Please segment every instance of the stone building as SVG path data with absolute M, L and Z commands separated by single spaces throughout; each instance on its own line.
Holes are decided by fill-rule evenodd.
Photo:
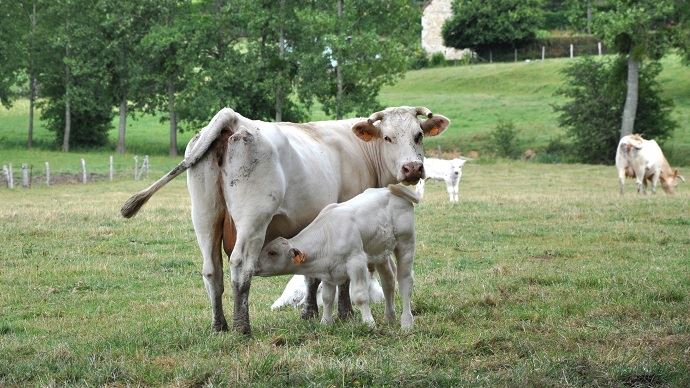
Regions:
M 422 25 L 422 47 L 426 52 L 430 56 L 438 52 L 442 52 L 446 60 L 453 60 L 462 59 L 464 55 L 468 55 L 470 50 L 460 50 L 443 45 L 442 30 L 444 22 L 452 16 L 452 0 L 427 0 L 423 6 L 423 12 L 421 21 Z

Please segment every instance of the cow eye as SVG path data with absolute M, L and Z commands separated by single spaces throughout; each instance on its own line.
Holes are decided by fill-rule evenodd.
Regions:
M 392 141 L 390 137 L 386 136 L 385 135 L 384 140 L 387 142 L 392 143 Z
M 276 256 L 277 253 L 274 251 L 272 250 L 268 252 L 268 255 L 271 256 Z
M 422 141 L 423 137 L 423 134 L 421 132 L 416 135 L 414 140 L 416 144 L 418 144 Z

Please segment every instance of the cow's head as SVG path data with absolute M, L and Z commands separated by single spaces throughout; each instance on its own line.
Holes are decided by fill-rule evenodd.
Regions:
M 666 193 L 671 194 L 675 194 L 675 189 L 681 181 L 685 183 L 685 178 L 681 175 L 677 169 L 675 169 L 672 175 L 668 176 L 668 175 L 662 173 L 660 177 L 660 181 L 663 189 Z
M 286 274 L 295 272 L 295 266 L 303 264 L 308 260 L 307 254 L 301 250 L 292 246 L 291 241 L 282 237 L 278 237 L 265 245 L 259 256 L 258 262 L 262 271 L 274 274 Z
M 421 179 L 425 177 L 423 163 L 423 137 L 428 136 L 436 136 L 445 130 L 449 124 L 449 120 L 445 116 L 435 115 L 426 107 L 396 107 L 373 113 L 367 120 L 356 123 L 352 129 L 357 137 L 366 142 L 374 142 L 380 153 L 379 162 L 389 175 L 395 177 L 396 183 L 415 184 Z M 423 120 L 419 121 L 418 116 L 425 116 Z

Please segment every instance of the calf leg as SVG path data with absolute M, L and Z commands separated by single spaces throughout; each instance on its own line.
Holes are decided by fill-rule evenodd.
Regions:
M 450 181 L 446 181 L 446 186 L 447 192 L 449 196 L 449 200 L 450 202 L 454 202 L 454 198 L 453 187 L 452 183 Z
M 392 323 L 395 319 L 394 295 L 395 289 L 395 276 L 392 269 L 390 259 L 389 259 L 384 262 L 386 263 L 375 265 L 380 278 L 385 300 L 385 309 L 384 318 L 387 323 Z
M 420 199 L 422 199 L 424 195 L 425 183 L 425 179 L 421 179 L 417 184 L 415 190 Z
M 335 292 L 336 286 L 329 283 L 323 282 L 322 294 L 323 304 L 323 313 L 321 322 L 324 324 L 329 324 L 333 322 L 332 312 L 333 308 L 333 304 L 335 297 Z
M 305 299 L 305 303 L 301 315 L 301 319 L 310 319 L 316 317 L 318 314 L 317 295 L 318 287 L 321 282 L 321 280 L 317 278 L 305 277 L 305 282 L 307 287 L 307 291 Z
M 456 181 L 453 187 L 454 202 L 459 202 L 459 181 L 460 180 Z
M 350 290 L 350 280 L 348 280 L 338 287 L 338 318 L 342 320 L 346 320 L 351 318 L 355 315 L 352 309 L 352 301 L 351 303 L 349 288 Z
M 655 194 L 656 194 L 656 190 L 659 180 L 661 171 L 659 170 L 657 170 L 653 175 L 651 180 L 652 182 L 652 193 Z
M 402 307 L 401 326 L 404 329 L 410 329 L 413 324 L 413 317 L 411 311 L 411 297 L 413 286 L 413 262 L 415 250 L 414 245 L 414 238 L 407 240 L 400 240 L 397 245 L 394 251 L 397 261 L 397 276 Z
M 363 258 L 356 263 L 347 271 L 350 278 L 350 284 L 349 291 L 351 299 L 360 310 L 362 315 L 362 321 L 371 327 L 375 327 L 375 322 L 371 313 L 369 302 L 369 272 L 365 263 L 367 259 Z

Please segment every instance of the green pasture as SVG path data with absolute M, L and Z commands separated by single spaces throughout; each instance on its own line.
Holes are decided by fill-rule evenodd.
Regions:
M 151 182 L 120 181 L 0 191 L 0 386 L 150 385 L 155 386 L 270 386 L 293 385 L 326 386 L 425 386 L 494 385 L 525 386 L 690 386 L 690 186 L 680 185 L 678 195 L 637 196 L 629 183 L 626 196 L 620 199 L 613 167 L 539 164 L 500 161 L 493 164 L 467 164 L 461 185 L 461 203 L 448 204 L 443 185 L 429 183 L 425 200 L 416 208 L 417 242 L 413 304 L 415 327 L 409 334 L 383 323 L 382 305 L 373 306 L 378 328 L 370 329 L 356 321 L 338 322 L 329 327 L 300 319 L 298 310 L 269 311 L 289 278 L 254 278 L 250 299 L 253 338 L 246 338 L 233 332 L 217 334 L 210 331 L 210 308 L 201 277 L 201 260 L 190 219 L 188 196 L 182 176 L 161 190 L 135 219 L 121 219 L 118 209 L 128 196 Z M 233 299 L 226 273 L 225 312 L 229 319 Z
M 405 78 L 396 84 L 383 89 L 380 99 L 384 106 L 422 105 L 449 117 L 453 123 L 441 137 L 425 139 L 428 148 L 466 152 L 477 149 L 481 154 L 486 147 L 490 132 L 495 129 L 500 120 L 512 120 L 520 132 L 523 148 L 535 148 L 537 152 L 551 140 L 562 134 L 551 106 L 564 101 L 553 93 L 565 82 L 560 71 L 572 60 L 568 59 L 554 59 L 543 61 L 487 64 L 426 69 L 407 72 Z M 66 155 L 55 151 L 54 136 L 37 117 L 35 132 L 36 150 L 27 152 L 25 148 L 28 117 L 28 102 L 20 99 L 8 110 L 0 107 L 0 163 L 18 165 L 28 162 L 40 167 L 47 160 L 57 164 L 57 168 L 75 172 L 79 171 L 82 150 Z M 675 106 L 672 116 L 679 124 L 671 139 L 664 144 L 664 151 L 672 164 L 690 165 L 690 67 L 683 65 L 678 56 L 671 55 L 662 60 L 663 70 L 659 78 L 664 94 L 674 100 Z M 132 156 L 136 154 L 163 157 L 168 153 L 169 135 L 168 123 L 155 116 L 138 114 L 128 119 L 127 130 L 127 154 L 116 162 L 122 168 L 133 164 Z M 101 173 L 101 165 L 107 167 L 107 155 L 114 152 L 117 134 L 114 128 L 110 133 L 110 145 L 105 149 L 96 151 L 104 164 L 96 160 L 93 171 Z M 188 131 L 178 135 L 178 147 L 181 151 L 194 132 Z M 328 119 L 320 110 L 314 109 L 312 120 Z M 115 118 L 113 128 L 118 126 Z

